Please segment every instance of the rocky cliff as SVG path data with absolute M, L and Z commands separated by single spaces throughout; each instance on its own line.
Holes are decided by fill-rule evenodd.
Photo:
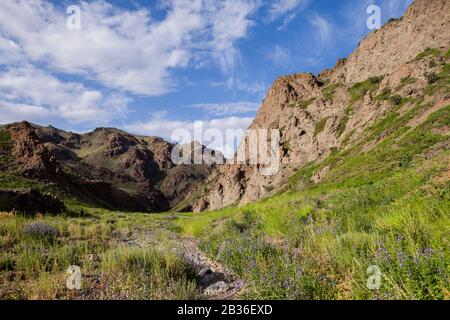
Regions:
M 367 36 L 347 59 L 340 59 L 333 69 L 327 70 L 318 75 L 303 73 L 280 77 L 271 87 L 250 129 L 273 128 L 280 130 L 281 140 L 278 150 L 280 157 L 280 170 L 275 175 L 265 176 L 260 174 L 258 165 L 237 165 L 229 164 L 218 167 L 210 177 L 203 194 L 192 194 L 190 200 L 193 204 L 194 211 L 216 209 L 234 204 L 242 205 L 274 194 L 287 185 L 291 176 L 306 165 L 323 161 L 335 150 L 350 148 L 361 136 L 365 142 L 364 150 L 369 150 L 389 136 L 389 128 L 375 137 L 365 137 L 368 128 L 378 120 L 389 115 L 394 111 L 403 115 L 419 105 L 424 107 L 414 114 L 407 127 L 416 126 L 425 120 L 427 115 L 449 103 L 449 93 L 450 0 L 416 0 L 402 18 L 388 22 L 385 26 Z M 313 174 L 309 182 L 317 183 L 327 174 L 325 167 Z M 249 149 L 247 136 L 243 140 L 239 149 Z

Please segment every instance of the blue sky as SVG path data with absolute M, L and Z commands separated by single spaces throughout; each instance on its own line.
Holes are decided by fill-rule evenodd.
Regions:
M 368 32 L 366 8 L 371 4 L 380 5 L 382 22 L 402 15 L 413 0 L 230 0 L 224 1 L 202 0 L 165 0 L 145 1 L 133 0 L 85 1 L 4 0 L 0 4 L 0 123 L 25 120 L 79 132 L 87 131 L 99 126 L 119 127 L 134 133 L 163 136 L 167 139 L 176 128 L 193 128 L 193 121 L 203 121 L 206 128 L 231 129 L 246 128 L 252 121 L 271 83 L 280 75 L 301 72 L 319 72 L 334 65 L 337 59 L 348 56 Z M 71 5 L 78 5 L 81 10 L 81 30 L 67 29 L 67 8 Z M 222 150 L 229 154 L 235 146 L 229 145 Z

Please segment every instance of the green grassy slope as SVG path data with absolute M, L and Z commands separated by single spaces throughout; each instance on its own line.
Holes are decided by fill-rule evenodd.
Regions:
M 353 131 L 345 139 L 342 147 L 320 163 L 313 163 L 303 168 L 289 180 L 277 196 L 239 208 L 230 207 L 217 211 L 198 214 L 183 214 L 176 222 L 180 233 L 203 239 L 202 248 L 248 281 L 249 285 L 246 294 L 247 298 L 303 299 L 450 299 L 449 279 L 450 187 L 450 105 L 430 103 L 437 94 L 444 98 L 449 91 L 449 65 L 443 63 L 435 77 L 431 77 L 419 98 L 403 97 L 396 92 L 387 91 L 373 98 L 374 103 L 388 102 L 390 107 L 386 115 L 367 128 L 364 133 L 347 145 Z M 358 102 L 367 92 L 375 92 L 382 78 L 372 78 L 348 88 L 352 103 Z M 371 290 L 366 287 L 368 277 L 367 270 L 370 265 L 377 265 L 382 271 L 382 284 L 379 290 Z M 324 179 L 317 184 L 310 182 L 313 174 L 327 171 Z M 405 79 L 401 84 L 415 83 L 410 79 Z
M 450 174 L 449 134 L 432 134 L 432 129 L 450 125 L 450 105 L 439 111 L 430 115 L 425 123 L 410 131 L 400 126 L 389 138 L 368 153 L 358 153 L 358 146 L 347 151 L 336 152 L 321 164 L 303 169 L 291 182 L 290 192 L 240 208 L 229 208 L 215 212 L 183 216 L 177 222 L 183 233 L 202 238 L 205 250 L 249 281 L 250 286 L 246 296 L 250 298 L 301 299 L 438 299 L 449 298 Z M 383 273 L 381 290 L 366 289 L 367 269 L 369 265 L 378 265 Z M 326 179 L 319 184 L 307 186 L 307 177 L 324 165 L 332 167 Z M 377 130 L 381 124 L 377 124 L 370 131 Z M 301 191 L 291 190 L 300 185 Z

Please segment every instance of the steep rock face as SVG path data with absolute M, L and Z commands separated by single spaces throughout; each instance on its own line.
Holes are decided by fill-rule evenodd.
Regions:
M 29 178 L 36 179 L 56 180 L 61 174 L 61 169 L 56 160 L 40 140 L 31 125 L 27 122 L 23 122 L 15 126 L 8 126 L 7 129 L 13 141 L 11 153 L 17 160 L 20 163 L 23 175 Z
M 281 77 L 273 83 L 250 129 L 279 129 L 282 136 L 278 150 L 280 169 L 275 175 L 265 176 L 260 173 L 260 166 L 248 164 L 230 164 L 219 166 L 211 176 L 207 184 L 207 190 L 200 196 L 192 197 L 192 207 L 194 211 L 212 210 L 235 204 L 242 205 L 274 194 L 299 169 L 310 163 L 317 163 L 329 156 L 337 148 L 348 148 L 356 138 L 364 134 L 365 130 L 379 119 L 387 115 L 393 108 L 391 99 L 396 100 L 398 96 L 414 100 L 420 99 L 425 87 L 430 83 L 427 74 L 437 74 L 449 63 L 444 57 L 450 43 L 450 2 L 446 0 L 417 0 L 408 10 L 403 18 L 390 22 L 382 28 L 372 33 L 361 42 L 357 50 L 347 59 L 340 59 L 332 70 L 326 70 L 317 76 L 304 73 Z M 449 99 L 448 94 L 437 91 L 424 97 L 430 108 L 436 105 L 444 105 Z M 326 168 L 312 176 L 312 182 L 317 183 L 327 174 Z M 248 134 L 243 140 L 238 150 L 244 150 L 249 148 Z M 403 106 L 401 112 L 407 112 L 415 106 L 411 101 Z M 435 48 L 431 55 L 425 54 L 420 58 L 415 58 L 428 48 Z M 390 132 L 384 132 L 374 144 L 383 140 Z M 373 143 L 366 146 L 366 151 L 373 147 Z M 431 62 L 430 57 L 434 60 L 435 65 Z
M 446 0 L 416 0 L 409 8 L 403 17 L 397 20 L 392 21 L 380 29 L 372 33 L 362 41 L 356 51 L 351 54 L 343 66 L 337 69 L 332 76 L 332 80 L 343 79 L 345 83 L 359 82 L 363 81 L 372 76 L 390 74 L 392 69 L 415 58 L 417 54 L 423 51 L 427 48 L 444 47 L 448 44 L 449 40 L 450 20 L 450 1 Z

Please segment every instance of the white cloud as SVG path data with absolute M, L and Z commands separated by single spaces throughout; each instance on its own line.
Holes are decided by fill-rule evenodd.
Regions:
M 239 59 L 240 55 L 238 50 L 235 45 L 235 41 L 247 37 L 248 29 L 254 24 L 248 17 L 258 8 L 258 4 L 254 1 L 234 0 L 229 0 L 220 3 L 219 8 L 213 18 L 212 30 L 213 34 L 213 40 L 212 44 L 214 53 L 219 61 L 223 71 L 228 73 L 234 69 L 236 60 Z
M 48 2 L 38 1 L 1 1 L 0 6 L 0 27 L 5 33 L 17 38 L 25 53 L 34 61 L 42 61 L 56 71 L 86 75 L 97 80 L 107 87 L 123 90 L 138 94 L 153 95 L 161 94 L 170 90 L 172 85 L 169 72 L 170 68 L 185 66 L 189 58 L 188 45 L 191 32 L 200 29 L 203 25 L 197 1 L 190 2 L 174 1 L 165 19 L 161 22 L 152 22 L 149 11 L 145 9 L 133 11 L 120 10 L 103 1 L 81 2 L 82 30 L 69 30 L 66 26 L 67 15 L 63 11 L 58 11 Z
M 0 111 L 1 115 L 0 120 L 0 124 L 6 124 L 14 122 L 22 121 L 24 119 L 28 119 L 28 121 L 39 122 L 44 121 L 48 121 L 52 117 L 52 113 L 46 108 L 40 106 L 36 106 L 24 104 L 16 103 L 11 104 L 11 103 L 6 101 L 0 100 Z
M 244 81 L 239 78 L 234 76 L 230 76 L 224 81 L 220 82 L 216 82 L 210 83 L 211 87 L 224 87 L 230 90 L 236 90 L 252 94 L 263 94 L 267 88 L 267 85 L 261 81 L 257 81 L 251 82 Z
M 155 19 L 149 9 L 140 7 L 128 10 L 117 7 L 103 0 L 81 1 L 81 30 L 69 30 L 66 25 L 68 16 L 63 7 L 44 0 L 0 1 L 0 67 L 4 72 L 0 74 L 0 106 L 3 116 L 2 121 L 45 119 L 76 123 L 86 122 L 95 125 L 102 125 L 126 114 L 130 96 L 138 95 L 149 96 L 161 95 L 175 89 L 177 84 L 173 71 L 194 65 L 201 66 L 213 62 L 218 64 L 227 76 L 226 86 L 254 92 L 260 89 L 237 80 L 231 75 L 240 56 L 236 41 L 246 38 L 253 23 L 250 17 L 259 7 L 259 0 L 222 0 L 213 2 L 205 0 L 164 0 L 158 8 L 166 11 L 164 17 L 159 20 Z
M 117 94 L 111 94 L 107 95 L 97 90 L 92 90 L 88 89 L 81 84 L 72 82 L 62 82 L 58 79 L 31 65 L 8 69 L 0 75 L 0 93 L 1 109 L 7 108 L 9 113 L 9 117 L 16 117 L 15 121 L 32 118 L 42 115 L 58 117 L 73 123 L 85 122 L 106 123 L 111 119 L 123 115 L 126 111 L 126 107 L 129 102 L 127 98 Z M 30 112 L 29 118 L 26 112 Z M 21 115 L 22 119 L 18 118 Z
M 162 137 L 169 140 L 177 129 L 184 129 L 189 131 L 193 140 L 196 140 L 210 148 L 221 151 L 227 158 L 232 158 L 237 147 L 246 130 L 253 121 L 253 117 L 233 117 L 217 118 L 208 120 L 194 121 L 172 120 L 166 118 L 166 113 L 160 113 L 155 115 L 147 121 L 133 123 L 121 127 L 125 130 L 135 134 L 146 135 L 154 135 Z M 209 129 L 217 129 L 222 133 L 223 139 L 223 143 L 214 142 L 210 142 L 198 137 L 194 138 L 194 125 L 201 123 L 203 133 Z M 239 133 L 235 140 L 226 140 L 226 130 L 233 130 L 238 133 Z
M 310 0 L 276 0 L 269 9 L 269 17 L 270 21 L 276 20 L 285 15 L 294 11 L 298 12 L 305 9 L 309 4 Z M 295 17 L 296 13 L 289 15 L 289 19 L 284 21 L 283 25 L 285 26 Z
M 330 22 L 329 22 L 324 18 L 317 14 L 311 18 L 310 22 L 312 25 L 316 30 L 316 34 L 318 38 L 322 43 L 322 44 L 327 45 L 332 41 L 333 37 L 333 27 Z
M 34 62 L 44 63 L 54 71 L 80 75 L 97 80 L 106 87 L 144 95 L 159 95 L 171 91 L 175 85 L 171 75 L 172 68 L 185 68 L 197 50 L 206 50 L 216 59 L 224 71 L 228 72 L 234 68 L 239 52 L 235 45 L 236 41 L 246 37 L 252 22 L 248 17 L 258 7 L 254 1 L 236 0 L 219 1 L 212 5 L 209 1 L 197 0 L 190 1 L 178 0 L 166 1 L 167 14 L 161 22 L 153 19 L 149 10 L 142 8 L 132 11 L 120 9 L 104 1 L 81 2 L 81 30 L 69 30 L 66 26 L 67 14 L 50 3 L 42 0 L 33 1 L 0 1 L 0 31 L 10 39 L 16 39 L 23 52 Z M 4 51 L 5 39 L 0 38 L 0 52 Z
M 296 13 L 292 13 L 288 15 L 283 19 L 283 23 L 276 29 L 279 31 L 280 31 L 286 28 L 290 22 L 296 18 L 297 14 Z
M 234 115 L 239 114 L 255 112 L 259 109 L 260 105 L 259 103 L 240 101 L 241 102 L 225 103 L 215 103 L 195 104 L 188 107 L 206 111 L 208 114 L 212 114 L 218 116 Z
M 279 45 L 276 45 L 270 52 L 268 55 L 268 59 L 274 62 L 276 66 L 281 67 L 287 67 L 289 64 L 291 60 L 291 54 L 290 50 Z
M 10 39 L 4 38 L 0 32 L 0 65 L 3 64 L 7 64 L 16 63 L 22 61 L 23 57 L 22 58 L 21 50 L 17 43 Z

